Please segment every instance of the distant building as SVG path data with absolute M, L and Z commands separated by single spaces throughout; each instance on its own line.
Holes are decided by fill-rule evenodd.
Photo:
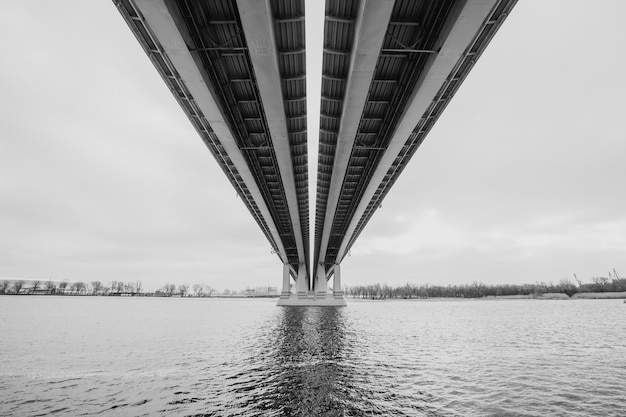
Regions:
M 257 287 L 253 289 L 247 288 L 244 293 L 246 297 L 275 297 L 279 295 L 277 287 L 264 286 L 262 287 Z

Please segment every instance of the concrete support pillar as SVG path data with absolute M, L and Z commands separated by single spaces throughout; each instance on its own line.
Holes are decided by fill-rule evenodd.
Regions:
M 298 270 L 298 276 L 296 285 L 297 289 L 298 298 L 307 298 L 309 289 L 308 286 L 306 270 L 306 264 L 300 264 Z
M 289 298 L 291 293 L 290 288 L 290 265 L 288 264 L 284 264 L 283 267 L 283 272 L 282 289 L 280 297 L 284 299 L 288 299 Z
M 343 298 L 343 293 L 341 285 L 341 275 L 340 266 L 339 264 L 335 264 L 334 271 L 333 290 L 333 294 L 335 298 Z
M 327 284 L 325 267 L 323 264 L 319 264 L 317 270 L 317 274 L 315 288 L 317 297 L 325 297 L 327 292 Z
M 295 293 L 287 293 L 290 276 L 289 271 L 294 272 L 293 267 L 285 266 L 283 273 L 283 290 L 277 304 L 279 306 L 306 306 L 329 307 L 339 307 L 346 306 L 346 301 L 341 290 L 341 280 L 340 276 L 339 265 L 335 265 L 335 275 L 333 295 L 328 294 L 328 282 L 326 278 L 326 269 L 324 265 L 318 266 L 316 276 L 309 276 L 305 263 L 297 266 L 297 277 L 295 287 Z M 314 283 L 314 292 L 310 290 L 310 282 Z

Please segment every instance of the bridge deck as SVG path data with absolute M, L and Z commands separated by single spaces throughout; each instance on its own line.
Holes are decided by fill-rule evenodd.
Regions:
M 313 271 L 309 271 L 309 229 L 304 0 L 113 0 L 173 94 L 243 200 L 283 264 L 283 295 L 289 292 L 290 276 L 296 279 L 301 300 L 311 287 L 310 276 L 315 276 L 316 297 L 324 299 L 328 277 L 339 274 L 338 267 L 516 2 L 512 0 L 326 0 L 323 55 Z M 340 284 L 335 284 L 334 295 L 341 296 Z
M 326 4 L 325 42 L 323 70 L 315 244 L 314 270 L 323 267 L 326 278 L 331 276 L 336 265 L 342 261 L 357 238 L 458 88 L 514 4 L 516 0 L 488 1 L 425 1 L 403 0 L 374 2 L 362 1 L 328 0 Z
M 193 0 L 118 0 L 118 8 L 164 80 L 232 184 L 283 263 L 293 265 L 292 275 L 296 276 L 298 267 L 309 263 L 308 173 L 306 127 L 306 94 L 304 40 L 304 1 L 274 0 L 268 3 L 256 2 L 264 7 L 257 11 L 265 18 L 253 20 L 240 10 L 236 0 L 205 1 Z M 269 73 L 267 69 L 258 67 L 258 54 L 271 56 L 275 61 L 277 73 L 272 85 L 260 86 L 257 79 Z M 262 44 L 248 32 L 260 29 L 269 35 Z M 277 97 L 267 97 L 267 87 L 279 92 Z M 252 5 L 242 2 L 248 13 Z M 249 45 L 245 39 L 254 39 L 255 45 Z M 276 123 L 283 124 L 279 135 Z

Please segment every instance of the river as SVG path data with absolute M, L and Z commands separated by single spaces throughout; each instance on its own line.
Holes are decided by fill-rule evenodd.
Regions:
M 626 305 L 620 300 L 510 300 L 350 301 L 346 308 L 277 307 L 271 299 L 208 299 L 23 296 L 0 296 L 0 416 L 70 415 L 129 416 L 618 416 L 626 416 Z

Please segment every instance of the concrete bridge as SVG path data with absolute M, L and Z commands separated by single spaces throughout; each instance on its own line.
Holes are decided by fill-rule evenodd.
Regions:
M 511 0 L 326 0 L 320 116 L 319 142 L 313 258 L 310 251 L 305 28 L 304 0 L 113 0 L 164 81 L 260 227 L 284 267 L 280 305 L 345 305 L 341 288 L 340 264 L 516 2 Z M 329 278 L 333 277 L 332 293 L 328 291 Z

